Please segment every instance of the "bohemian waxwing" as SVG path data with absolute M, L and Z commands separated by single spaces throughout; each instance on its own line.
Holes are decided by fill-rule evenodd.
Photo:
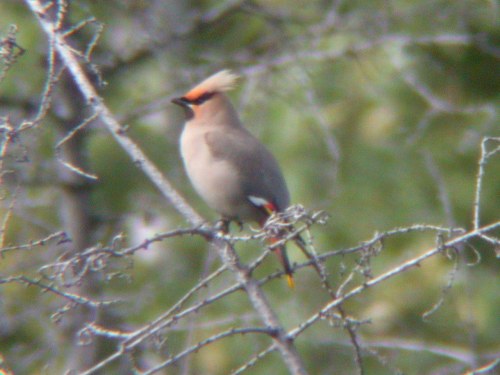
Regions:
M 222 216 L 223 220 L 254 221 L 262 226 L 273 212 L 281 212 L 289 206 L 289 193 L 277 161 L 269 151 L 242 125 L 236 112 L 225 92 L 232 89 L 238 76 L 227 70 L 223 70 L 202 81 L 183 96 L 172 100 L 172 102 L 184 108 L 186 117 L 186 123 L 180 138 L 180 149 L 183 162 L 189 178 L 195 189 L 207 204 Z M 293 287 L 294 283 L 285 245 L 275 250 L 284 268 L 289 285 Z

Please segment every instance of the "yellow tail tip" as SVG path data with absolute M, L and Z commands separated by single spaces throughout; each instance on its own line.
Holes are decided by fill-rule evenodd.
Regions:
M 296 288 L 295 287 L 295 282 L 292 275 L 286 275 L 287 279 L 288 286 L 292 289 Z

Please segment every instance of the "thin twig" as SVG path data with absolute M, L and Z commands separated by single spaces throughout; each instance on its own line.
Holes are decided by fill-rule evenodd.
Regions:
M 491 157 L 500 150 L 500 137 L 495 138 L 493 137 L 484 137 L 481 143 L 481 154 L 479 164 L 478 172 L 476 180 L 476 185 L 474 201 L 473 208 L 474 206 L 473 217 L 473 228 L 478 229 L 480 225 L 480 202 L 482 190 L 482 186 L 484 177 L 485 167 L 487 163 L 489 158 Z M 497 143 L 497 146 L 491 151 L 488 150 L 488 143 Z

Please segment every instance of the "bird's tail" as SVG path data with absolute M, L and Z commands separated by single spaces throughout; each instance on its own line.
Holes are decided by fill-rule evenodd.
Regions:
M 287 255 L 286 248 L 285 244 L 278 246 L 274 249 L 284 269 L 287 278 L 287 282 L 290 288 L 294 288 L 295 286 L 292 269 Z M 277 207 L 274 203 L 270 202 L 265 199 L 258 197 L 252 196 L 248 196 L 251 203 L 265 212 L 266 216 L 260 223 L 261 226 L 264 227 L 268 218 L 277 212 Z M 270 244 L 272 245 L 276 243 L 282 239 L 279 235 L 276 237 L 271 237 L 269 240 Z M 285 232 L 280 233 L 284 234 Z
M 286 246 L 285 245 L 281 245 L 277 247 L 274 250 L 278 257 L 280 262 L 282 265 L 284 269 L 284 271 L 286 275 L 288 286 L 293 289 L 295 286 L 295 282 L 293 277 L 293 273 L 289 260 L 286 250 Z M 271 244 L 278 242 L 281 239 L 277 238 L 273 238 L 270 240 Z

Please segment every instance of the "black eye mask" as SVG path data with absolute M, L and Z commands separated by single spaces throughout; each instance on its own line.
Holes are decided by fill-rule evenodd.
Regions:
M 212 92 L 207 92 L 195 99 L 191 100 L 188 99 L 183 97 L 182 99 L 183 99 L 190 104 L 194 105 L 198 105 L 202 104 L 211 98 L 216 93 Z

